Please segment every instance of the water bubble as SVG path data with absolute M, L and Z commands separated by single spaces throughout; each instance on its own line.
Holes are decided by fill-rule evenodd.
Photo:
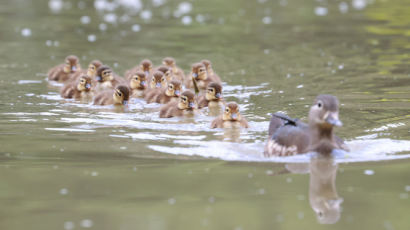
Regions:
M 88 35 L 88 38 L 87 38 L 89 42 L 95 42 L 96 40 L 96 35 L 92 34 Z
M 299 85 L 295 88 L 303 88 L 304 87 L 302 83 L 301 85 Z
M 364 174 L 367 175 L 374 175 L 375 172 L 372 170 L 364 170 Z
M 338 69 L 341 70 L 344 68 L 344 64 L 342 64 L 338 66 Z
M 67 195 L 68 193 L 69 192 L 67 188 L 64 188 L 60 189 L 59 193 L 62 195 Z
M 177 12 L 178 11 L 181 15 L 186 14 L 192 11 L 192 4 L 188 2 L 183 2 L 179 4 Z
M 260 195 L 264 195 L 265 193 L 265 189 L 262 188 L 258 190 L 258 192 Z
M 53 42 L 51 40 L 47 40 L 45 44 L 47 45 L 45 46 L 49 46 L 49 47 L 53 45 Z
M 316 7 L 314 11 L 317 16 L 323 16 L 327 15 L 328 11 L 329 10 L 325 7 Z
M 365 8 L 367 4 L 366 1 L 367 0 L 353 0 L 352 3 L 353 8 L 355 8 L 357 10 L 361 10 Z
M 273 171 L 271 170 L 267 170 L 265 171 L 266 175 L 273 175 Z
M 89 24 L 91 20 L 89 16 L 82 16 L 80 19 L 81 23 L 84 24 Z
M 122 15 L 120 18 L 120 22 L 123 23 L 128 22 L 130 20 L 130 16 L 126 14 Z
M 107 13 L 109 14 L 105 14 L 104 17 L 104 21 L 108 23 L 115 24 L 117 20 L 117 15 L 113 13 Z
M 406 185 L 408 186 L 405 186 L 405 191 L 410 192 L 410 185 Z
M 71 221 L 67 221 L 65 222 L 64 223 L 64 229 L 66 230 L 70 230 L 74 229 L 75 226 L 73 222 Z
M 21 31 L 21 35 L 25 37 L 27 37 L 31 36 L 32 32 L 31 33 L 31 29 L 27 28 L 23 28 Z
M 349 6 L 348 5 L 346 2 L 341 2 L 339 5 L 339 11 L 344 14 L 345 13 L 349 12 L 348 11 Z
M 205 21 L 205 16 L 201 14 L 198 14 L 195 19 L 197 19 L 195 20 L 199 23 L 204 23 Z
M 262 20 L 263 23 L 266 24 L 271 24 L 272 22 L 272 18 L 268 16 L 265 16 Z
M 152 0 L 152 3 L 154 7 L 158 7 L 164 4 L 165 4 L 166 0 Z
M 184 16 L 183 18 L 182 16 L 181 22 L 185 25 L 190 25 L 192 23 L 192 19 L 191 16 Z
M 144 21 L 148 21 L 151 20 L 152 16 L 152 12 L 149 10 L 145 10 L 143 11 L 142 11 L 140 15 L 141 19 L 146 20 Z
M 93 225 L 93 221 L 88 219 L 85 219 L 81 221 L 80 225 L 84 228 L 91 228 Z
M 264 54 L 267 55 L 271 52 L 270 51 L 269 49 L 264 49 Z
M 293 179 L 289 177 L 287 178 L 286 179 L 287 184 L 288 183 L 292 183 Z
M 95 171 L 94 170 L 91 174 L 91 176 L 93 176 L 94 177 L 99 175 L 99 173 Z
M 60 41 L 54 41 L 54 46 L 57 47 L 58 47 L 60 43 L 58 42 Z
M 107 29 L 107 25 L 105 23 L 101 23 L 100 25 L 99 23 L 99 29 L 102 31 L 106 31 Z
M 63 6 L 63 1 L 61 0 L 50 0 L 48 4 L 48 5 L 50 9 L 53 13 L 58 13 L 62 10 Z
M 168 202 L 170 205 L 174 205 L 176 203 L 176 199 L 174 198 L 170 198 L 169 200 L 168 198 Z
M 141 30 L 141 26 L 137 24 L 134 24 L 131 29 L 132 29 L 133 32 L 139 32 Z

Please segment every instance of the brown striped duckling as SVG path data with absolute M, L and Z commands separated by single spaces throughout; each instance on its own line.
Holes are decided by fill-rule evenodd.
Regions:
M 129 79 L 130 78 L 136 73 L 134 72 L 140 71 L 144 72 L 146 76 L 147 80 L 153 72 L 153 65 L 151 61 L 147 59 L 144 59 L 139 65 L 134 67 L 131 69 L 126 71 L 125 74 L 125 78 Z
M 211 124 L 211 128 L 240 128 L 238 127 L 248 128 L 249 126 L 247 120 L 243 117 L 241 115 L 239 111 L 239 107 L 237 103 L 235 102 L 229 102 L 225 107 L 223 114 L 214 119 Z
M 149 90 L 151 90 L 165 88 L 166 88 L 167 84 L 166 78 L 165 77 L 163 73 L 159 71 L 156 71 L 152 76 L 151 81 L 150 79 Z
M 128 87 L 124 85 L 119 85 L 113 90 L 105 90 L 101 92 L 98 93 L 94 99 L 94 105 L 127 105 L 129 100 L 130 95 L 130 91 Z
M 97 82 L 96 89 L 94 90 L 99 91 L 108 89 L 112 89 L 115 87 L 120 84 L 122 84 L 126 85 L 127 83 L 125 79 L 113 73 L 112 69 L 109 67 L 105 65 L 101 66 L 97 69 L 96 78 Z
M 48 73 L 48 80 L 51 81 L 65 82 L 71 79 L 73 75 L 74 74 L 78 71 L 81 71 L 81 66 L 80 66 L 78 57 L 74 56 L 75 55 L 70 55 L 65 58 L 65 63 L 63 64 L 58 65 L 50 69 Z
M 159 117 L 162 118 L 180 117 L 187 116 L 193 116 L 194 114 L 196 105 L 195 100 L 195 95 L 192 91 L 186 90 L 181 95 L 178 101 L 172 101 L 164 105 L 160 108 L 160 112 Z
M 156 70 L 161 72 L 163 73 L 165 77 L 167 82 L 169 82 L 174 79 L 174 76 L 172 72 L 172 69 L 166 66 L 161 66 L 156 69 Z
M 63 98 L 70 98 L 87 100 L 92 98 L 91 85 L 92 87 L 92 78 L 84 74 L 82 76 L 77 79 L 77 81 L 67 84 L 61 89 L 60 93 Z
M 286 156 L 306 153 L 312 151 L 324 154 L 330 154 L 333 149 L 342 149 L 349 152 L 349 149 L 341 139 L 334 134 L 333 129 L 336 126 L 342 126 L 342 123 L 339 119 L 339 101 L 335 96 L 329 95 L 318 95 L 311 107 L 308 118 L 308 125 L 296 119 L 290 118 L 283 114 L 274 114 L 271 119 L 269 127 L 269 137 L 264 150 L 265 156 Z
M 134 75 L 129 81 L 129 85 L 132 92 L 132 93 L 131 97 L 136 98 L 141 98 L 145 96 L 145 90 L 147 89 L 147 85 L 145 73 L 141 71 L 137 71 Z
M 147 103 L 155 103 L 153 102 L 164 104 L 169 102 L 173 100 L 177 100 L 181 93 L 181 82 L 177 80 L 172 80 L 172 81 L 168 83 L 168 85 L 166 89 L 160 89 L 152 90 L 146 94 L 145 99 Z
M 201 89 L 205 90 L 210 82 L 222 83 L 219 79 L 215 79 L 207 73 L 205 65 L 202 63 L 196 63 L 192 65 L 190 77 L 186 79 L 185 87 L 189 88 L 193 88 L 194 87 L 193 80 L 194 78 L 196 82 L 199 89 L 201 90 Z
M 211 61 L 205 59 L 200 62 L 203 63 L 205 65 L 208 75 L 212 77 L 211 78 L 215 79 L 216 82 L 221 82 L 221 80 L 219 76 L 215 73 L 212 67 L 212 65 Z
M 178 81 L 184 82 L 185 78 L 185 75 L 182 69 L 177 66 L 176 63 L 175 59 L 171 57 L 167 57 L 163 59 L 162 64 L 171 68 L 172 73 L 175 79 L 180 80 Z
M 222 85 L 218 83 L 212 82 L 208 85 L 205 95 L 200 96 L 198 100 L 198 108 L 208 107 L 211 108 L 217 108 L 219 109 L 224 103 L 223 104 L 222 89 Z

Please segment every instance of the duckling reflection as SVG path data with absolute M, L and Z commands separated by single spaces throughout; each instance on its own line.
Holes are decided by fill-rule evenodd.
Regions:
M 310 163 L 302 164 L 297 163 L 285 165 L 286 171 L 297 174 L 305 174 L 310 173 L 309 194 L 309 199 L 310 205 L 316 214 L 318 222 L 322 224 L 333 224 L 339 221 L 342 209 L 341 204 L 343 202 L 343 198 L 339 197 L 336 187 L 336 177 L 338 166 L 331 156 L 320 155 L 311 159 Z

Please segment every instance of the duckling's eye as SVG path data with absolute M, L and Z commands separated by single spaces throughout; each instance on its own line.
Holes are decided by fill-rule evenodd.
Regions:
M 135 80 L 138 80 L 138 77 L 136 75 Z
M 153 83 L 155 80 L 153 77 L 152 79 Z
M 169 88 L 172 89 L 173 89 L 173 85 L 170 85 Z
M 184 97 L 182 99 L 185 103 L 187 99 Z
M 322 107 L 322 103 L 320 102 L 316 105 L 320 108 Z
M 226 110 L 225 108 L 225 112 L 229 113 L 227 112 L 231 111 L 227 108 Z
M 118 92 L 117 93 L 120 98 L 122 95 L 122 93 Z
M 165 81 L 165 80 L 164 76 L 161 80 L 161 81 Z

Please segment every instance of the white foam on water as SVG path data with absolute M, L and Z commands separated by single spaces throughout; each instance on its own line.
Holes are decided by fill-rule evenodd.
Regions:
M 45 130 L 51 131 L 55 131 L 70 132 L 95 132 L 96 130 L 79 129 L 70 128 L 45 128 Z
M 20 80 L 19 79 L 18 84 L 35 84 L 42 83 L 42 81 L 40 80 Z

